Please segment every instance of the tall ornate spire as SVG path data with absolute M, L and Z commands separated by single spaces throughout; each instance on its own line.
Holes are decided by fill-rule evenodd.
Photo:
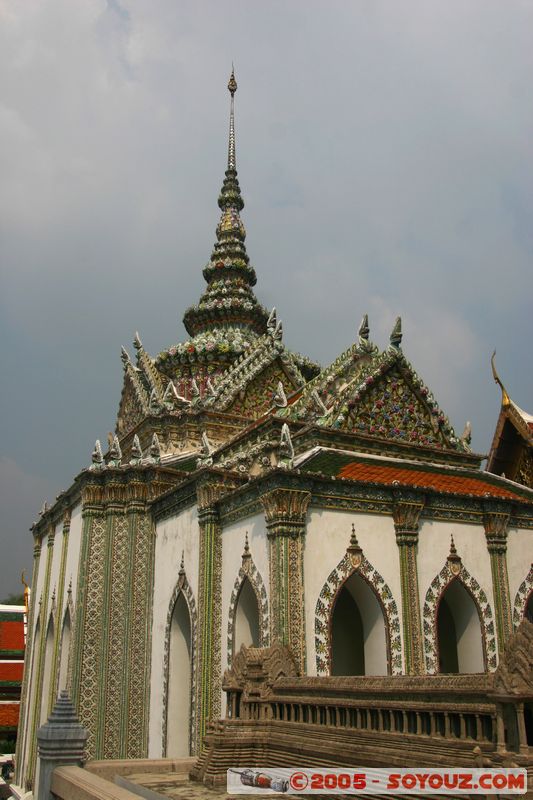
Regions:
M 237 175 L 236 163 L 234 99 L 237 85 L 233 69 L 227 86 L 231 96 L 227 168 L 218 200 L 221 216 L 216 231 L 217 239 L 209 262 L 203 270 L 203 275 L 208 285 L 198 305 L 187 309 L 184 318 L 185 326 L 191 337 L 203 332 L 215 332 L 220 329 L 237 328 L 260 334 L 266 332 L 267 311 L 260 306 L 251 287 L 256 283 L 256 272 L 250 264 L 245 245 L 246 232 L 239 213 L 244 207 Z
M 236 160 L 235 137 L 234 114 L 234 96 L 238 86 L 234 74 L 234 70 L 232 66 L 232 71 L 228 85 L 228 89 L 231 95 L 230 114 L 229 140 L 228 151 L 228 170 L 236 170 Z

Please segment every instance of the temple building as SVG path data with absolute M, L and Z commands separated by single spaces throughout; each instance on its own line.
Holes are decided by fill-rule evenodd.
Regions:
M 366 676 L 425 678 L 451 675 L 488 676 L 496 671 L 509 639 L 533 607 L 533 489 L 531 479 L 531 419 L 505 395 L 488 471 L 481 469 L 482 456 L 471 451 L 469 427 L 458 436 L 433 394 L 404 354 L 399 317 L 383 350 L 373 342 L 366 315 L 349 346 L 325 369 L 286 347 L 279 314 L 260 305 L 254 290 L 257 275 L 248 257 L 241 213 L 244 205 L 237 175 L 234 114 L 235 77 L 228 84 L 231 99 L 227 166 L 218 203 L 221 213 L 211 258 L 202 272 L 207 285 L 197 305 L 185 310 L 184 322 L 189 338 L 152 357 L 136 333 L 133 355 L 122 349 L 124 378 L 114 438 L 105 454 L 97 440 L 91 461 L 32 528 L 34 547 L 33 594 L 17 756 L 17 784 L 32 789 L 36 766 L 36 730 L 48 717 L 59 690 L 66 688 L 88 733 L 87 752 L 90 759 L 156 758 L 200 754 L 210 721 L 238 712 L 238 691 L 227 708 L 223 684 L 239 668 L 242 645 L 268 654 L 276 646 L 285 648 L 292 675 L 320 687 L 320 679 Z

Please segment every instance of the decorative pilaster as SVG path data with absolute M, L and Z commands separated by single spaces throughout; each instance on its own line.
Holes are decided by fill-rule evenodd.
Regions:
M 310 492 L 292 489 L 278 488 L 267 493 L 260 498 L 264 509 L 270 548 L 269 552 L 270 566 L 270 622 L 271 642 L 289 646 L 301 674 L 305 673 L 306 657 L 303 557 L 305 539 L 307 511 L 311 497 Z
M 62 541 L 60 567 L 58 584 L 57 605 L 58 612 L 55 633 L 53 660 L 51 670 L 50 688 L 48 702 L 48 716 L 50 715 L 57 699 L 59 672 L 58 668 L 59 658 L 63 629 L 63 606 L 65 591 L 65 576 L 66 564 L 71 517 L 71 512 L 68 508 L 63 515 Z
M 395 492 L 395 502 L 393 508 L 393 514 L 396 536 L 396 540 L 399 550 L 402 609 L 403 640 L 405 673 L 411 675 L 416 675 L 425 673 L 418 581 L 417 554 L 419 523 L 420 516 L 424 506 L 424 498 L 414 493 L 409 492 Z
M 490 555 L 495 611 L 498 647 L 498 652 L 501 657 L 507 641 L 513 631 L 511 601 L 509 587 L 506 553 L 507 549 L 507 534 L 510 515 L 509 509 L 502 504 L 494 503 L 486 503 L 484 509 L 484 515 L 483 519 L 488 550 Z
M 157 468 L 132 467 L 127 469 L 117 468 L 94 471 L 86 475 L 82 492 L 83 514 L 82 549 L 79 574 L 72 690 L 82 722 L 88 730 L 87 752 L 90 758 L 141 758 L 147 756 L 148 736 L 149 681 L 155 538 L 149 502 L 172 485 Z
M 32 668 L 34 679 L 32 705 L 29 729 L 29 751 L 28 768 L 26 774 L 33 786 L 36 758 L 36 733 L 40 723 L 40 716 L 42 704 L 42 692 L 43 686 L 45 653 L 48 624 L 48 601 L 50 586 L 50 578 L 55 536 L 55 530 L 51 523 L 48 530 L 46 564 L 43 586 L 41 596 L 42 600 L 40 610 L 40 633 L 39 642 L 35 642 L 35 650 L 34 657 L 36 661 L 35 672 Z
M 27 623 L 27 634 L 25 654 L 26 669 L 24 670 L 21 691 L 20 719 L 21 723 L 20 731 L 17 737 L 16 754 L 16 782 L 20 785 L 25 769 L 27 751 L 28 732 L 30 720 L 27 711 L 30 707 L 28 694 L 30 690 L 30 677 L 31 671 L 29 667 L 36 655 L 38 645 L 33 640 L 36 617 L 36 602 L 33 598 L 30 602 L 29 615 Z M 34 544 L 34 553 L 32 577 L 32 588 L 37 588 L 40 567 L 41 545 L 40 539 L 36 538 Z
M 200 752 L 208 722 L 221 716 L 221 601 L 222 553 L 221 530 L 217 502 L 228 487 L 211 475 L 197 486 L 198 514 L 200 533 L 198 617 L 199 623 L 197 642 L 198 649 L 197 658 L 198 672 L 196 706 L 196 752 Z

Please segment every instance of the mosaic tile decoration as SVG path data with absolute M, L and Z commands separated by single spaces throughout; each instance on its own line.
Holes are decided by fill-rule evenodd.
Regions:
M 533 564 L 532 564 L 528 573 L 523 581 L 520 585 L 514 601 L 513 612 L 513 627 L 515 631 L 525 615 L 526 611 L 527 602 L 533 590 Z

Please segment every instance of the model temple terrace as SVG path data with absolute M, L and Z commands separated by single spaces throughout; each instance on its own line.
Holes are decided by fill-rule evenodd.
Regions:
M 409 362 L 399 317 L 383 350 L 372 341 L 371 321 L 364 317 L 352 343 L 325 369 L 287 347 L 279 314 L 262 306 L 255 293 L 256 272 L 249 259 L 241 214 L 244 204 L 237 175 L 234 105 L 237 82 L 231 73 L 228 162 L 218 202 L 221 213 L 211 257 L 203 270 L 206 286 L 197 304 L 184 311 L 187 339 L 151 357 L 136 333 L 132 351 L 122 350 L 123 383 L 114 436 L 105 450 L 97 440 L 91 462 L 33 525 L 34 563 L 14 786 L 20 797 L 35 797 L 44 762 L 39 758 L 37 732 L 53 712 L 86 730 L 84 776 L 99 772 L 93 764 L 126 759 L 169 772 L 178 764 L 204 787 L 225 784 L 227 767 L 320 765 L 419 766 L 520 766 L 533 772 L 533 420 L 512 401 L 492 362 L 502 402 L 486 469 L 470 446 L 470 429 L 456 433 L 431 390 Z M 70 768 L 61 767 L 53 775 L 54 797 L 71 797 L 59 788 Z

